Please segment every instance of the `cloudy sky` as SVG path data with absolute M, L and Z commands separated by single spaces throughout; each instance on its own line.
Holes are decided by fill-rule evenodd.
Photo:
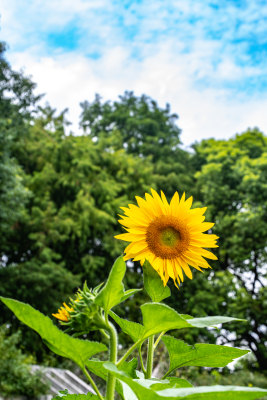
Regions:
M 69 107 L 68 117 L 73 123 L 72 130 L 77 131 L 80 110 L 79 103 L 84 100 L 92 101 L 96 92 L 106 100 L 114 100 L 126 90 L 132 90 L 138 95 L 145 93 L 157 101 L 162 108 L 169 102 L 172 112 L 179 114 L 179 126 L 182 130 L 181 139 L 186 146 L 201 139 L 210 137 L 227 138 L 250 127 L 257 127 L 267 134 L 267 0 L 74 0 L 0 0 L 1 10 L 1 40 L 5 40 L 9 46 L 7 57 L 14 69 L 23 69 L 38 85 L 38 92 L 46 93 L 45 100 L 59 110 Z

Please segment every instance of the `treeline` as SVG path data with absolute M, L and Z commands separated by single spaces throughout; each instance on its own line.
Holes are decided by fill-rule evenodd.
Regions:
M 65 111 L 58 115 L 51 107 L 39 107 L 40 96 L 35 95 L 35 84 L 21 73 L 14 72 L 4 57 L 5 45 L 1 43 L 0 72 L 0 228 L 1 239 L 0 290 L 1 295 L 24 301 L 49 315 L 85 281 L 92 287 L 104 280 L 114 260 L 123 250 L 123 245 L 113 237 L 121 231 L 117 219 L 119 208 L 133 202 L 136 195 L 143 196 L 151 187 L 164 191 L 169 199 L 176 190 L 195 197 L 195 206 L 208 205 L 207 219 L 216 223 L 213 232 L 220 237 L 217 253 L 219 261 L 213 263 L 213 270 L 195 273 L 192 281 L 186 280 L 179 291 L 173 287 L 171 300 L 182 313 L 194 315 L 228 315 L 246 319 L 248 323 L 229 325 L 222 330 L 209 332 L 209 341 L 248 347 L 255 356 L 249 367 L 261 371 L 267 371 L 266 331 L 267 309 L 266 279 L 267 199 L 267 137 L 257 129 L 248 130 L 228 140 L 209 139 L 193 144 L 190 153 L 182 149 L 176 115 L 171 113 L 170 107 L 160 108 L 155 101 L 145 95 L 138 97 L 131 92 L 125 92 L 117 101 L 103 102 L 98 95 L 92 103 L 82 102 L 81 123 L 83 134 L 66 134 L 67 123 Z M 46 357 L 37 337 L 25 330 L 24 349 L 34 353 L 40 362 Z M 142 275 L 140 266 L 131 264 L 126 279 L 128 287 L 141 287 Z M 1 306 L 0 323 L 9 326 L 11 332 L 18 329 L 18 322 Z M 140 316 L 138 305 L 131 300 L 133 306 L 130 318 L 138 320 Z M 202 330 L 192 333 L 201 340 L 205 340 Z M 185 339 L 190 342 L 192 336 Z

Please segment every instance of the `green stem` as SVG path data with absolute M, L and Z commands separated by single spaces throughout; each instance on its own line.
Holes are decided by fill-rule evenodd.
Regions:
M 106 333 L 104 329 L 100 329 L 101 334 L 107 339 L 109 340 L 110 338 L 110 336 Z
M 168 376 L 172 371 L 168 370 L 170 371 L 167 371 L 163 377 L 160 379 L 162 380 L 166 379 Z
M 85 367 L 83 368 L 82 369 L 85 375 L 89 381 L 92 387 L 96 393 L 100 400 L 104 400 L 103 396 L 102 396 L 97 387 L 95 383 L 89 373 L 86 369 Z
M 136 348 L 137 347 L 142 343 L 142 339 L 141 339 L 139 340 L 138 340 L 135 344 L 131 346 L 121 359 L 118 361 L 117 366 L 119 367 L 129 356 Z
M 154 346 L 154 335 L 153 335 L 149 337 L 148 341 L 148 345 L 147 362 L 147 366 L 146 379 L 150 379 L 152 375 L 153 365 Z
M 162 331 L 164 332 L 161 332 L 154 344 L 154 350 L 155 350 L 160 341 L 162 337 L 166 332 L 167 331 Z
M 114 326 L 106 319 L 107 324 L 107 328 L 106 329 L 108 332 L 110 336 L 110 342 L 109 357 L 109 361 L 115 364 L 116 364 L 117 360 L 117 332 Z M 107 400 L 114 400 L 114 396 L 115 390 L 116 379 L 113 375 L 109 373 L 108 376 L 107 382 L 106 397 Z
M 138 349 L 140 362 L 141 368 L 145 376 L 146 376 L 146 372 L 143 361 L 142 354 L 141 350 L 142 344 L 141 344 Z

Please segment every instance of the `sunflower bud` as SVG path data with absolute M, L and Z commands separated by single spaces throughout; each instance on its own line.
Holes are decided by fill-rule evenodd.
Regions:
M 70 305 L 63 303 L 65 305 L 59 309 L 57 314 L 51 314 L 60 320 L 61 324 L 67 326 L 66 332 L 72 333 L 75 336 L 79 336 L 87 333 L 91 331 L 96 330 L 102 329 L 106 327 L 105 321 L 102 315 L 101 308 L 95 303 L 95 299 L 102 285 L 90 290 L 84 282 L 83 290 L 79 289 L 76 294 L 74 299 L 70 298 Z

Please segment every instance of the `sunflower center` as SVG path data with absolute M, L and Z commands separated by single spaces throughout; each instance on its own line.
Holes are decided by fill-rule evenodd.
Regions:
M 179 232 L 177 231 L 172 227 L 168 227 L 168 228 L 162 230 L 160 234 L 160 241 L 161 241 L 163 245 L 171 247 L 175 247 L 175 246 L 180 239 L 181 237 Z
M 156 256 L 160 258 L 168 259 L 172 259 L 184 253 L 188 248 L 190 240 L 190 235 L 185 221 L 177 218 L 173 216 L 162 215 L 151 222 L 147 228 L 146 235 L 146 241 L 149 248 L 152 253 Z

